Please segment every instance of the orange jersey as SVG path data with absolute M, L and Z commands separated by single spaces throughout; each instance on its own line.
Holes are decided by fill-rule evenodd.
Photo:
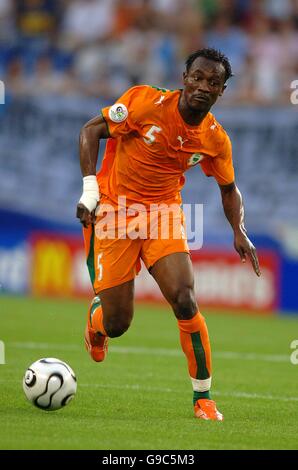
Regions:
M 101 169 L 97 175 L 101 193 L 116 203 L 119 196 L 125 196 L 127 204 L 136 203 L 141 203 L 147 206 L 153 203 L 160 203 L 181 202 L 180 192 L 185 182 L 184 172 L 199 163 L 207 176 L 214 176 L 218 183 L 224 185 L 234 181 L 234 173 L 230 140 L 227 134 L 210 112 L 199 125 L 195 126 L 188 125 L 181 116 L 178 109 L 178 102 L 182 90 L 169 91 L 144 85 L 130 88 L 113 106 L 104 108 L 102 112 L 110 133 Z

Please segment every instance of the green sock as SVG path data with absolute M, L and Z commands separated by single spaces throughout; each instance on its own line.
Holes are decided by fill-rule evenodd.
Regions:
M 195 404 L 198 399 L 203 399 L 201 398 L 207 399 L 211 399 L 210 395 L 210 391 L 200 392 L 194 391 L 193 394 L 193 402 L 194 406 Z

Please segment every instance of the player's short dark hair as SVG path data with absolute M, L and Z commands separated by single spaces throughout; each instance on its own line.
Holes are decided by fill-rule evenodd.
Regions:
M 190 69 L 192 64 L 196 58 L 201 57 L 221 63 L 224 66 L 225 70 L 225 83 L 232 75 L 233 77 L 232 69 L 229 60 L 223 53 L 218 50 L 211 48 L 205 48 L 198 50 L 191 54 L 186 60 L 185 64 L 187 73 L 188 73 Z

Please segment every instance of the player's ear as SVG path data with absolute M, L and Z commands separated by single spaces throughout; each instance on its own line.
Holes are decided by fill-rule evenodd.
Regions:
M 188 75 L 186 71 L 184 71 L 183 74 L 183 84 L 186 85 L 187 75 Z
M 224 92 L 227 87 L 227 85 L 224 85 L 222 88 L 222 90 L 219 95 L 220 96 L 222 96 Z

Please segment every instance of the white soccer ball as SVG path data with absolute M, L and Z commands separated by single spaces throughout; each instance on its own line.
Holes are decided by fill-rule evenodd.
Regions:
M 77 388 L 77 380 L 74 372 L 68 364 L 56 358 L 43 358 L 33 363 L 26 371 L 23 380 L 23 389 L 28 400 L 37 407 L 41 409 L 50 411 L 59 409 L 65 406 L 74 398 Z

